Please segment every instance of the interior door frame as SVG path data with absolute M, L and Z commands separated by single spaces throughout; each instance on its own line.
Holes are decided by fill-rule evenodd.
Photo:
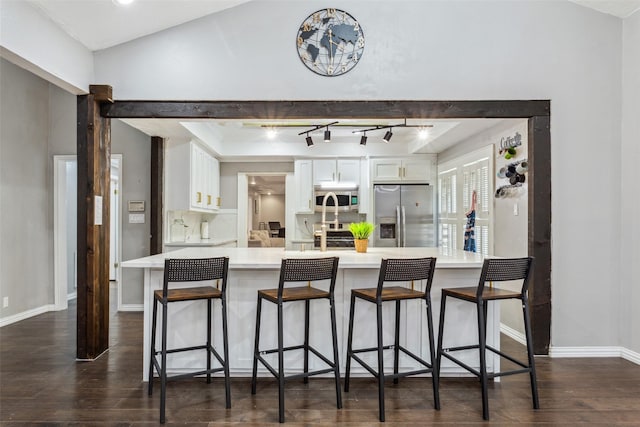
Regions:
M 54 213 L 54 302 L 54 310 L 58 311 L 67 309 L 68 305 L 66 260 L 66 217 L 70 214 L 67 210 L 64 202 L 66 198 L 66 173 L 63 169 L 67 162 L 77 162 L 77 155 L 53 155 L 53 168 L 54 172 L 53 183 Z M 116 222 L 117 246 L 116 251 L 117 257 L 116 262 L 121 263 L 122 259 L 122 216 L 118 215 Z M 120 190 L 122 187 L 123 154 L 112 154 L 110 159 L 119 161 L 118 180 Z M 118 288 L 118 308 L 121 304 L 121 272 L 118 268 L 116 272 Z M 120 212 L 122 212 L 122 193 L 119 189 L 119 200 Z
M 99 102 L 99 114 L 110 131 L 110 119 L 143 118 L 194 119 L 320 119 L 328 117 L 336 119 L 406 119 L 421 118 L 444 119 L 485 118 L 503 119 L 522 118 L 528 120 L 528 158 L 531 164 L 528 179 L 529 190 L 528 195 L 528 254 L 536 258 L 529 295 L 535 354 L 548 354 L 550 341 L 551 313 L 551 144 L 550 126 L 551 118 L 550 100 L 496 100 L 438 101 L 424 100 L 400 101 L 388 100 L 368 101 L 364 100 L 338 101 L 210 101 L 113 100 L 111 86 L 91 86 L 92 93 Z M 110 149 L 110 134 L 104 131 L 101 135 L 92 134 Z M 80 130 L 92 126 L 87 114 L 78 123 Z M 99 318 L 86 319 L 87 325 L 95 325 Z M 79 95 L 79 106 L 84 98 Z M 79 347 L 87 342 L 78 342 Z M 98 281 L 97 277 L 87 279 Z

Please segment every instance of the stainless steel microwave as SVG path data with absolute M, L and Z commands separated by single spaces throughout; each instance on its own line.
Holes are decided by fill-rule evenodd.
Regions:
M 329 193 L 335 193 L 338 205 L 338 211 L 341 212 L 358 211 L 359 207 L 359 200 L 358 187 L 340 187 L 336 188 L 319 186 L 314 186 L 314 194 L 315 212 L 321 212 L 324 198 Z M 335 212 L 335 200 L 330 195 L 326 201 L 326 212 Z

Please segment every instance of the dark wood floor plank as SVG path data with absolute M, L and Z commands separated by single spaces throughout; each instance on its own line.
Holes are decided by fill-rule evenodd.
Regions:
M 75 362 L 75 304 L 71 303 L 69 310 L 44 314 L 0 329 L 0 425 L 157 426 L 159 402 L 158 396 L 148 397 L 141 379 L 142 363 L 142 313 L 110 313 L 110 350 L 95 362 Z M 388 384 L 386 391 L 386 426 L 437 425 L 473 426 L 482 425 L 640 425 L 640 366 L 618 358 L 578 359 L 554 359 L 543 357 L 537 359 L 541 410 L 532 410 L 528 377 L 523 375 L 507 377 L 489 386 L 491 422 L 483 422 L 478 380 L 471 378 L 443 378 L 441 386 L 441 411 L 434 411 L 430 379 L 425 378 L 404 378 L 398 385 Z M 277 425 L 277 382 L 271 378 L 259 378 L 256 396 L 250 394 L 250 379 L 235 377 L 232 381 L 232 410 L 225 409 L 223 379 L 217 376 L 210 385 L 198 378 L 168 383 L 167 424 L 206 426 L 222 424 L 248 426 Z M 372 378 L 352 379 L 351 391 L 343 394 L 343 410 L 336 410 L 334 383 L 330 378 L 312 378 L 307 385 L 295 380 L 286 385 L 286 424 L 294 426 L 313 425 L 369 426 L 378 425 L 377 404 L 377 382 Z M 502 346 L 510 352 L 524 357 L 524 347 L 503 336 Z

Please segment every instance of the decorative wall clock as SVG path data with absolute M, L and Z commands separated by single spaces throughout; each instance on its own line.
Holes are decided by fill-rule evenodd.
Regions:
M 299 29 L 297 37 L 297 45 L 298 55 L 307 68 L 316 73 L 323 76 L 338 76 L 344 74 L 354 68 L 361 58 L 364 50 L 365 42 L 364 35 L 359 23 L 348 13 L 339 9 L 327 8 L 315 12 L 305 19 Z

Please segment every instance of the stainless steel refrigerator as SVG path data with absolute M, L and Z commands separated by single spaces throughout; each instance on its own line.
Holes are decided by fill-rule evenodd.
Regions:
M 433 187 L 427 184 L 403 184 L 399 185 L 379 184 L 374 186 L 375 220 L 376 228 L 374 234 L 373 245 L 377 247 L 436 247 L 435 201 Z

